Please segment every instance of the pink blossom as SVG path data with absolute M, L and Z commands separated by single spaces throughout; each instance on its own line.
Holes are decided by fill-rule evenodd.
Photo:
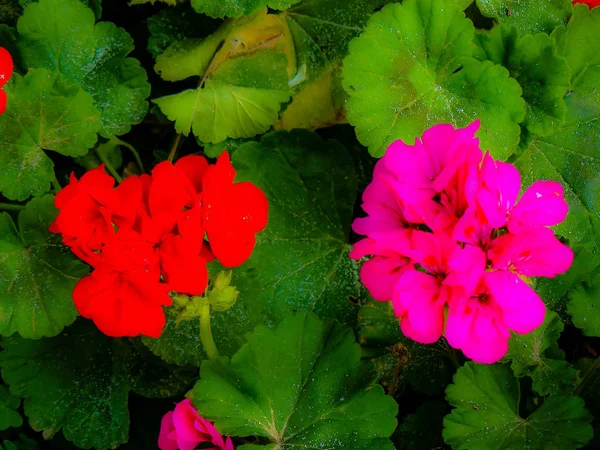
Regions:
M 215 445 L 212 447 L 206 447 L 211 449 L 230 450 L 235 450 L 230 437 L 224 440 L 211 422 L 199 416 L 197 411 L 192 405 L 190 400 L 186 399 L 176 405 L 174 411 L 168 412 L 162 419 L 158 446 L 160 450 L 193 450 L 201 443 L 209 443 Z
M 365 190 L 362 206 L 368 217 L 356 219 L 353 230 L 366 237 L 356 244 L 350 256 L 355 259 L 372 256 L 361 268 L 361 278 L 372 296 L 378 301 L 391 301 L 403 333 L 417 342 L 432 343 L 444 335 L 451 346 L 462 350 L 467 357 L 482 363 L 495 363 L 506 353 L 511 332 L 523 334 L 533 331 L 543 322 L 546 308 L 542 300 L 529 285 L 526 278 L 535 276 L 554 277 L 568 270 L 573 260 L 573 252 L 557 239 L 548 227 L 563 222 L 568 210 L 562 186 L 554 181 L 536 181 L 519 197 L 521 182 L 518 170 L 510 164 L 494 160 L 489 153 L 483 154 L 475 134 L 480 126 L 477 121 L 464 129 L 455 129 L 449 125 L 435 125 L 411 146 L 399 141 L 393 143 L 375 167 L 373 181 Z

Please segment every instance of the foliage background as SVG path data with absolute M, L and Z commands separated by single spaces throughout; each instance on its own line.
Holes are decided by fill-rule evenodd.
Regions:
M 267 363 L 291 366 L 296 342 L 309 342 L 328 354 L 314 390 L 337 395 L 337 389 L 354 394 L 340 400 L 352 421 L 307 435 L 303 423 L 312 407 L 323 408 L 324 400 L 292 408 L 279 396 L 280 410 L 309 442 L 321 444 L 333 435 L 339 448 L 461 449 L 524 448 L 598 448 L 599 407 L 600 263 L 598 226 L 600 217 L 599 40 L 600 12 L 562 0 L 519 2 L 496 0 L 406 0 L 402 5 L 383 0 L 202 0 L 180 1 L 56 0 L 24 1 L 0 0 L 0 44 L 14 54 L 18 73 L 7 87 L 10 108 L 0 119 L 0 227 L 0 332 L 2 336 L 0 402 L 0 442 L 6 450 L 92 448 L 155 449 L 160 419 L 203 375 L 192 394 L 199 404 L 211 405 L 205 393 L 226 398 L 225 374 L 251 363 L 253 345 L 267 348 L 274 339 L 291 343 L 289 352 L 267 351 Z M 403 338 L 389 306 L 371 301 L 359 281 L 359 266 L 346 256 L 357 236 L 349 230 L 353 218 L 361 215 L 360 198 L 376 160 L 393 139 L 412 140 L 429 126 L 444 121 L 463 127 L 476 117 L 482 120 L 481 142 L 495 157 L 518 165 L 525 187 L 539 177 L 562 182 L 571 213 L 555 232 L 577 252 L 572 270 L 556 279 L 534 281 L 550 311 L 543 326 L 528 336 L 513 337 L 506 360 L 492 366 L 474 365 L 441 341 L 427 347 Z M 167 158 L 174 148 L 179 156 L 198 152 L 212 158 L 230 150 L 239 179 L 259 184 L 270 200 L 270 221 L 250 261 L 234 271 L 233 284 L 242 292 L 235 307 L 213 316 L 213 332 L 222 355 L 236 355 L 232 362 L 205 362 L 197 322 L 187 321 L 176 327 L 176 310 L 167 310 L 169 322 L 161 339 L 109 339 L 78 317 L 69 297 L 73 283 L 88 272 L 45 230 L 53 218 L 52 195 L 73 170 L 77 175 L 107 159 L 120 175 L 135 174 Z M 279 441 L 265 427 L 236 424 L 233 412 L 245 399 L 232 398 L 230 410 L 201 409 L 233 436 L 248 448 Z M 267 370 L 240 378 L 256 389 L 270 373 L 283 386 L 298 375 L 292 370 Z M 377 426 L 361 427 L 360 409 L 382 414 Z M 309 341 L 328 332 L 340 339 L 342 353 L 329 352 L 331 341 Z M 260 412 L 241 406 L 239 420 L 261 424 Z M 307 315 L 289 316 L 306 310 L 341 324 Z M 357 436 L 342 436 L 342 430 L 355 429 Z M 290 389 L 289 398 L 306 395 Z M 352 397 L 363 390 L 372 397 Z M 213 263 L 212 276 L 221 269 Z

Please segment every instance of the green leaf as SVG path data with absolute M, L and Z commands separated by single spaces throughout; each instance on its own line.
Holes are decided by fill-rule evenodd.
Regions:
M 574 391 L 577 373 L 564 359 L 564 354 L 558 347 L 557 341 L 564 326 L 559 316 L 554 312 L 548 311 L 543 324 L 531 333 L 524 335 L 514 334 L 509 341 L 509 348 L 506 358 L 512 361 L 511 366 L 516 377 L 530 376 L 533 381 L 533 390 L 541 395 L 555 394 L 566 394 Z
M 435 449 L 440 450 L 446 447 L 442 438 L 443 418 L 447 413 L 448 407 L 445 403 L 438 401 L 426 401 L 413 413 L 406 416 L 398 428 L 392 439 L 396 445 L 396 448 L 410 450 L 430 450 Z
M 212 17 L 219 18 L 230 17 L 237 18 L 249 15 L 256 11 L 267 7 L 272 9 L 281 10 L 289 8 L 293 4 L 301 0 L 191 0 L 192 7 L 199 13 L 205 14 Z
M 583 334 L 587 336 L 600 336 L 600 273 L 589 280 L 583 282 L 574 288 L 569 294 L 570 301 L 567 308 L 569 313 L 572 317 L 573 324 L 583 330 Z
M 518 81 L 523 90 L 523 97 L 526 103 L 526 115 L 523 124 L 531 132 L 541 136 L 550 134 L 563 123 L 567 109 L 564 98 L 570 84 L 571 74 L 566 59 L 558 55 L 554 40 L 546 34 L 528 35 L 520 37 L 516 26 L 496 26 L 491 31 L 476 33 L 476 40 L 483 52 L 483 57 L 497 64 L 503 64 L 509 71 L 511 76 Z
M 271 445 L 266 447 L 279 449 L 306 448 L 393 450 L 394 446 L 388 439 L 396 427 L 397 405 L 393 399 L 384 395 L 383 389 L 375 384 L 371 365 L 360 361 L 360 347 L 355 343 L 352 331 L 331 320 L 322 321 L 313 313 L 301 313 L 286 317 L 274 330 L 261 326 L 257 328 L 247 344 L 232 358 L 206 361 L 202 364 L 201 378 L 192 391 L 192 400 L 201 415 L 213 421 L 222 434 L 234 436 L 257 436 L 267 438 Z
M 153 5 L 158 1 L 166 4 L 170 6 L 175 6 L 179 3 L 183 2 L 185 0 L 131 0 L 129 5 L 137 5 L 142 4 L 149 3 Z
M 594 428 L 594 439 L 589 443 L 587 448 L 591 449 L 596 448 L 600 445 L 600 438 L 599 434 L 600 428 L 600 421 L 598 420 L 600 416 L 600 358 L 582 358 L 577 361 L 576 366 L 580 374 L 580 377 L 576 392 L 585 402 L 586 408 L 590 410 L 594 417 L 592 424 Z
M 277 16 L 261 11 L 252 16 L 226 22 L 212 35 L 202 41 L 191 39 L 176 42 L 157 58 L 155 69 L 166 81 L 178 81 L 193 77 L 200 77 L 198 88 L 154 100 L 164 114 L 175 123 L 176 131 L 187 136 L 191 130 L 202 142 L 217 143 L 228 138 L 248 138 L 265 132 L 278 120 L 281 104 L 289 100 L 290 92 L 288 81 L 295 70 L 295 57 L 291 40 L 286 26 Z
M 355 126 L 358 138 L 369 150 L 372 155 L 379 157 L 383 155 L 387 146 L 399 138 L 410 144 L 427 128 L 440 123 L 449 123 L 455 126 L 466 126 L 476 119 L 481 119 L 481 127 L 478 133 L 483 148 L 491 150 L 494 156 L 501 159 L 507 159 L 519 142 L 520 130 L 518 123 L 523 120 L 525 112 L 521 88 L 515 80 L 510 78 L 506 69 L 489 61 L 480 62 L 473 58 L 473 25 L 457 7 L 444 0 L 408 0 L 401 4 L 391 4 L 372 16 L 363 34 L 351 42 L 350 53 L 343 63 L 343 86 L 350 96 L 347 105 L 348 121 Z
M 289 133 L 277 132 L 266 135 L 258 142 L 250 142 L 241 146 L 233 153 L 232 160 L 237 172 L 237 181 L 250 181 L 263 190 L 269 202 L 269 221 L 265 230 L 257 235 L 257 244 L 247 266 L 257 268 L 261 286 L 261 303 L 266 322 L 276 323 L 290 311 L 314 311 L 322 316 L 335 318 L 345 323 L 356 323 L 356 307 L 348 298 L 360 298 L 362 291 L 358 264 L 348 257 L 351 246 L 348 242 L 350 227 L 356 195 L 356 176 L 352 160 L 347 150 L 336 141 L 323 141 L 316 135 L 305 131 L 297 130 Z
M 150 93 L 150 86 L 147 82 L 147 75 L 137 59 L 125 57 L 134 49 L 133 40 L 126 31 L 108 22 L 99 22 L 96 26 L 93 12 L 77 0 L 41 0 L 28 6 L 18 23 L 20 54 L 25 67 L 40 67 L 59 70 L 69 82 L 79 85 L 93 97 L 94 105 L 99 109 L 102 125 L 101 134 L 105 137 L 124 134 L 130 131 L 131 126 L 140 122 L 145 117 L 148 107 L 146 100 Z
M 479 8 L 483 15 L 494 18 L 502 24 L 513 25 L 517 26 L 521 34 L 544 32 L 549 33 L 557 26 L 566 23 L 571 11 L 571 0 L 538 0 L 534 1 L 516 0 L 476 0 Z
M 217 29 L 220 22 L 198 14 L 188 5 L 181 4 L 173 8 L 164 9 L 152 16 L 148 18 L 147 23 L 150 35 L 148 39 L 148 50 L 155 59 L 168 48 L 173 43 L 189 38 L 201 38 L 206 36 L 213 32 Z
M 127 442 L 129 430 L 128 396 L 131 389 L 147 395 L 157 396 L 182 394 L 190 379 L 184 379 L 178 385 L 170 380 L 169 372 L 164 373 L 137 353 L 129 341 L 124 339 L 112 339 L 99 332 L 91 321 L 81 319 L 58 336 L 50 339 L 32 340 L 16 337 L 2 339 L 4 350 L 0 354 L 0 363 L 3 378 L 10 387 L 10 393 L 24 398 L 24 410 L 30 425 L 35 431 L 43 431 L 45 437 L 49 438 L 62 429 L 65 437 L 79 447 L 106 450 Z M 162 390 L 154 389 L 147 384 L 149 379 L 164 383 Z
M 69 156 L 81 156 L 97 141 L 97 133 L 100 127 L 98 110 L 94 107 L 91 96 L 79 87 L 66 81 L 60 73 L 43 69 L 33 69 L 24 78 L 15 73 L 5 88 L 9 100 L 6 111 L 0 118 L 0 166 L 4 169 L 0 175 L 0 190 L 5 197 L 15 200 L 23 200 L 32 195 L 38 196 L 47 192 L 54 177 L 53 162 L 42 150 L 50 150 Z
M 20 427 L 23 423 L 23 419 L 17 410 L 21 403 L 21 399 L 11 394 L 5 385 L 0 385 L 0 430 L 5 430 L 11 427 Z
M 216 345 L 221 355 L 231 356 L 246 342 L 245 335 L 253 330 L 255 326 L 264 322 L 264 318 L 261 312 L 260 297 L 260 286 L 257 271 L 243 266 L 240 270 L 234 270 L 231 285 L 236 287 L 240 292 L 240 296 L 234 306 L 226 312 L 211 312 L 211 328 Z M 199 366 L 206 357 L 200 338 L 200 328 L 199 319 L 182 321 L 177 323 L 178 311 L 174 308 L 166 308 L 167 323 L 160 338 L 156 339 L 143 337 L 142 341 L 152 352 L 168 362 L 180 365 L 188 365 Z M 208 265 L 211 279 L 223 268 L 215 261 Z
M 72 291 L 76 282 L 88 273 L 88 267 L 72 254 L 61 242 L 60 236 L 49 232 L 48 228 L 57 215 L 52 196 L 47 196 L 31 200 L 19 215 L 17 228 L 8 214 L 3 212 L 0 216 L 0 334 L 7 336 L 17 332 L 23 337 L 36 339 L 45 336 L 54 336 L 75 320 L 77 314 L 71 298 Z
M 360 342 L 363 349 L 363 356 L 373 360 L 381 382 L 385 386 L 389 386 L 389 391 L 394 392 L 407 383 L 417 392 L 432 393 L 441 391 L 451 380 L 454 368 L 449 348 L 445 342 L 441 340 L 434 344 L 421 344 L 405 337 L 400 330 L 399 321 L 395 316 L 391 302 L 381 302 L 370 299 L 358 312 Z M 394 378 L 397 383 L 394 387 Z
M 558 233 L 569 239 L 571 246 L 582 244 L 598 246 L 598 235 L 600 223 L 600 191 L 590 187 L 600 185 L 600 99 L 600 93 L 597 88 L 600 83 L 600 42 L 592 31 L 600 26 L 600 9 L 595 9 L 590 12 L 585 5 L 576 5 L 573 16 L 566 28 L 558 28 L 554 34 L 560 54 L 566 58 L 572 73 L 571 86 L 566 96 L 567 112 L 564 124 L 551 135 L 542 137 L 534 135 L 529 146 L 515 162 L 521 173 L 525 186 L 538 179 L 547 179 L 561 182 L 565 189 L 565 198 L 569 206 L 569 213 L 565 221 L 555 228 Z
M 0 446 L 0 450 L 40 450 L 35 440 L 21 434 L 19 441 L 12 441 L 4 440 Z
M 363 31 L 371 14 L 391 0 L 302 0 L 278 15 L 285 20 L 292 34 L 297 57 L 298 75 L 300 89 L 321 78 L 322 74 L 340 62 L 347 55 L 349 42 Z
M 542 405 L 527 418 L 519 417 L 519 406 L 520 398 L 519 381 L 514 376 L 509 366 L 505 364 L 484 365 L 468 362 L 454 375 L 454 382 L 446 389 L 447 399 L 455 409 L 444 420 L 443 438 L 456 450 L 519 450 L 527 448 L 542 448 L 546 450 L 564 450 L 580 448 L 592 438 L 591 415 L 584 407 L 583 399 L 575 396 L 561 395 L 548 397 Z

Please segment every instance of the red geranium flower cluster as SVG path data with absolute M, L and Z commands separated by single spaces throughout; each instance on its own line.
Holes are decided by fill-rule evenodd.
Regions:
M 250 182 L 234 183 L 235 171 L 230 162 L 229 156 L 226 152 L 211 166 L 202 156 L 185 156 L 175 163 L 163 162 L 156 166 L 150 175 L 130 176 L 114 189 L 115 180 L 105 173 L 103 166 L 89 171 L 78 181 L 72 173 L 70 183 L 56 195 L 55 206 L 61 211 L 49 231 L 62 234 L 63 241 L 76 255 L 94 268 L 93 273 L 78 282 L 73 293 L 74 304 L 81 315 L 94 321 L 102 332 L 115 337 L 145 335 L 159 338 L 165 323 L 164 307 L 172 304 L 168 293 L 173 291 L 190 295 L 204 294 L 208 280 L 207 263 L 216 257 L 225 267 L 235 267 L 247 260 L 255 246 L 255 234 L 266 227 L 268 204 L 265 194 Z

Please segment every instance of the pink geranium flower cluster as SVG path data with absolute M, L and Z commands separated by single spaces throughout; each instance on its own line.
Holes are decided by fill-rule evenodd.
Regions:
M 568 270 L 573 260 L 573 252 L 558 240 L 549 227 L 565 220 L 568 209 L 560 183 L 549 181 L 536 181 L 518 198 L 521 186 L 519 171 L 512 165 L 494 160 L 487 152 L 484 156 L 474 135 L 480 126 L 478 121 L 463 129 L 457 129 L 445 124 L 432 127 L 412 146 L 399 141 L 393 142 L 375 168 L 373 180 L 363 194 L 363 208 L 369 217 L 356 219 L 353 225 L 354 231 L 367 237 L 356 244 L 350 256 L 355 259 L 372 256 L 361 268 L 361 279 L 375 300 L 392 302 L 402 330 L 406 336 L 420 343 L 434 343 L 444 334 L 450 346 L 462 350 L 467 357 L 482 363 L 494 363 L 506 354 L 511 330 L 520 334 L 529 333 L 543 323 L 546 305 L 528 284 L 528 277 L 553 277 Z
M 209 450 L 235 450 L 230 437 L 224 439 L 211 422 L 199 416 L 198 412 L 193 406 L 190 400 L 186 399 L 176 405 L 174 410 L 167 413 L 162 420 L 158 444 L 159 450 L 194 450 L 201 444 L 203 444 L 202 448 Z

